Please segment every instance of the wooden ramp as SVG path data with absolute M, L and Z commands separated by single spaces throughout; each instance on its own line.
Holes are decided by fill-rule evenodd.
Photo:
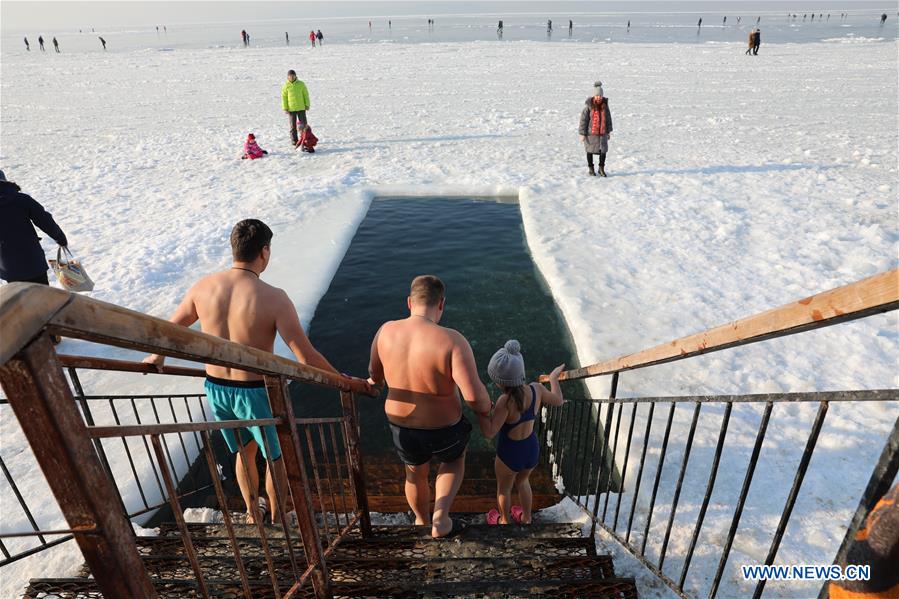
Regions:
M 404 492 L 405 473 L 403 465 L 395 454 L 364 456 L 366 485 L 370 510 L 376 512 L 403 512 L 410 511 Z M 466 461 L 466 473 L 459 493 L 453 505 L 453 512 L 470 513 L 484 513 L 496 506 L 496 481 L 494 471 L 494 452 L 476 452 L 468 454 Z M 533 472 L 530 479 L 533 496 L 533 509 L 537 510 L 552 506 L 559 502 L 563 497 L 556 489 L 548 469 L 542 462 Z M 430 485 L 433 494 L 438 462 L 431 462 Z M 517 495 L 513 495 L 513 503 L 518 503 Z

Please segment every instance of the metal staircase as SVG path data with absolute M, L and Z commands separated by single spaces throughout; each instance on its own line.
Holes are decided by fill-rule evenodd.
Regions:
M 455 597 L 588 597 L 624 599 L 638 597 L 633 579 L 616 577 L 611 556 L 597 555 L 593 539 L 583 537 L 578 524 L 536 523 L 526 526 L 491 526 L 473 523 L 455 539 L 434 541 L 429 534 L 429 528 L 412 526 L 374 526 L 370 539 L 354 533 L 345 538 L 326 559 L 333 597 Z M 177 525 L 160 525 L 159 536 L 137 538 L 139 553 L 160 599 L 201 597 Z M 189 524 L 191 536 L 211 597 L 238 597 L 244 596 L 225 526 L 220 524 Z M 253 597 L 273 597 L 267 556 L 254 526 L 234 525 L 241 556 Z M 86 567 L 81 577 L 62 579 L 34 579 L 25 594 L 26 599 L 82 599 L 102 596 Z M 275 527 L 267 527 L 268 551 L 283 588 L 290 587 L 290 567 L 283 534 Z M 295 597 L 314 597 L 311 586 Z

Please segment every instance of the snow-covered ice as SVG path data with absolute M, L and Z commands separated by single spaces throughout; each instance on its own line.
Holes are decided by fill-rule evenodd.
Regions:
M 852 43 L 764 44 L 758 57 L 745 57 L 742 43 L 689 44 L 471 43 L 328 45 L 320 52 L 284 48 L 148 51 L 85 55 L 3 55 L 1 168 L 54 214 L 96 283 L 93 297 L 167 317 L 193 279 L 229 264 L 228 232 L 236 220 L 252 216 L 268 222 L 275 231 L 269 281 L 288 290 L 307 326 L 374 193 L 502 193 L 518 190 L 528 244 L 568 323 L 582 364 L 613 357 L 738 318 L 895 267 L 897 251 L 897 43 L 855 38 Z M 743 393 L 897 387 L 897 317 L 891 314 L 621 376 L 620 395 Z M 898 410 L 894 404 L 849 409 L 833 404 L 779 560 L 830 560 L 840 540 L 835 531 L 848 519 Z M 605 179 L 588 178 L 576 131 L 578 113 L 595 79 L 603 80 L 615 123 Z M 2 409 L 3 458 L 43 527 L 64 525 L 8 408 Z M 287 68 L 295 68 L 311 90 L 310 121 L 322 143 L 314 156 L 295 153 L 289 146 L 279 92 Z M 76 548 L 70 543 L 3 569 L 0 596 L 16 596 L 30 576 L 68 575 L 81 564 Z M 779 451 L 759 467 L 780 472 L 800 452 L 816 406 L 785 406 L 769 436 Z M 735 555 L 764 559 L 763 530 L 772 530 L 786 492 L 753 487 L 743 526 L 761 530 L 733 548 Z M 719 478 L 741 478 L 759 410 L 735 408 L 727 456 Z M 83 374 L 86 392 L 146 392 L 146 377 Z M 715 523 L 727 518 L 733 499 L 716 493 L 700 542 L 713 552 Z M 1 492 L 4 532 L 28 527 L 9 490 Z M 261 161 L 239 161 L 242 141 L 251 130 L 270 155 Z M 61 352 L 140 357 L 65 340 Z M 154 380 L 158 392 L 200 392 L 199 382 Z M 691 532 L 676 525 L 668 559 L 675 567 Z M 700 433 L 695 457 L 697 487 L 704 487 L 702 465 L 709 437 Z M 697 555 L 687 587 L 702 586 L 710 572 Z M 698 500 L 684 496 L 677 513 L 698 509 Z M 790 589 L 769 584 L 772 595 L 790 596 Z M 678 464 L 674 441 L 666 464 Z

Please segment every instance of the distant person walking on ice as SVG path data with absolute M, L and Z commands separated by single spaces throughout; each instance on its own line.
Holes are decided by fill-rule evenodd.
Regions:
M 701 16 L 698 21 L 698 29 L 700 29 L 701 31 L 702 20 Z
M 753 55 L 757 55 L 759 50 L 760 44 L 760 37 L 761 33 L 759 28 L 756 28 L 755 30 L 753 48 Z
M 30 52 L 30 45 L 28 40 L 26 36 L 24 39 L 25 47 L 26 45 L 26 50 Z
M 499 20 L 498 22 L 497 31 L 498 38 L 502 39 L 503 35 L 503 20 Z
M 323 34 L 319 28 L 316 32 L 316 38 L 318 42 L 319 46 L 322 46 L 324 37 Z
M 48 264 L 34 228 L 36 226 L 64 248 L 68 245 L 66 237 L 49 212 L 39 203 L 30 196 L 23 193 L 17 184 L 6 180 L 5 175 L 0 170 L 0 213 L 4 214 L 0 222 L 0 277 L 8 282 L 27 282 L 49 285 L 47 274 Z
M 56 53 L 60 53 L 59 46 L 57 39 L 54 37 L 53 36 L 52 42 Z
M 607 99 L 604 95 L 602 83 L 598 81 L 594 83 L 593 96 L 587 99 L 581 114 L 579 124 L 579 131 L 580 139 L 584 145 L 587 156 L 588 172 L 590 176 L 596 176 L 593 155 L 599 154 L 599 175 L 603 177 L 607 176 L 604 169 L 608 145 L 609 136 L 613 130 L 612 121 Z
M 103 50 L 106 51 L 106 42 L 103 37 L 99 37 L 99 41 L 101 42 Z
M 175 324 L 188 327 L 199 320 L 202 332 L 272 353 L 276 335 L 280 336 L 299 362 L 339 375 L 335 368 L 315 349 L 304 332 L 292 301 L 284 291 L 259 280 L 270 262 L 272 230 L 260 220 L 249 219 L 236 223 L 230 236 L 233 260 L 231 268 L 205 276 L 189 289 L 170 319 Z M 286 488 L 287 479 L 275 426 L 222 429 L 222 434 L 230 452 L 236 455 L 236 477 L 247 511 L 247 524 L 257 523 L 257 506 L 251 501 L 258 487 L 257 452 L 261 449 L 264 456 L 271 459 L 272 468 L 267 469 L 265 483 L 273 523 L 279 520 L 279 506 L 273 481 L 276 476 L 281 490 Z M 263 378 L 258 373 L 207 364 L 205 387 L 208 403 L 216 421 L 272 419 L 272 412 Z M 143 360 L 161 370 L 165 356 L 151 355 Z M 265 521 L 265 505 L 261 505 L 261 518 Z M 266 456 L 266 439 L 271 454 Z
M 289 36 L 288 32 L 285 32 L 285 38 L 286 44 L 288 47 L 290 43 L 289 40 Z
M 298 79 L 294 70 L 289 70 L 288 73 L 287 81 L 282 88 L 282 107 L 285 113 L 288 114 L 290 123 L 290 135 L 295 148 L 298 144 L 299 138 L 298 134 L 297 125 L 298 121 L 300 125 L 300 130 L 304 130 L 307 124 L 306 112 L 310 107 L 310 103 L 308 91 L 304 82 Z
M 44 41 L 41 35 L 38 39 L 40 49 L 43 53 L 45 50 Z
M 249 36 L 245 29 L 241 31 L 241 36 L 242 42 L 244 47 L 248 47 L 249 43 Z M 158 32 L 158 27 L 157 30 Z
M 308 37 L 310 41 L 312 49 L 313 48 L 315 48 L 316 44 L 316 36 L 315 31 L 310 31 Z
M 754 28 L 750 32 L 748 38 L 748 46 L 745 55 L 751 55 L 754 49 L 755 45 L 756 33 L 756 29 Z
M 498 511 L 493 508 L 487 515 L 487 524 L 530 524 L 532 516 L 532 492 L 529 481 L 530 474 L 539 462 L 540 446 L 535 427 L 542 405 L 561 406 L 564 401 L 558 378 L 565 364 L 554 369 L 549 376 L 551 391 L 539 383 L 526 384 L 524 363 L 518 341 L 510 340 L 491 357 L 487 370 L 492 383 L 503 392 L 493 407 L 490 420 L 480 420 L 482 432 L 487 439 L 497 436 L 495 466 Z M 513 486 L 517 489 L 522 506 L 511 506 Z
M 883 25 L 887 19 L 887 14 L 885 13 L 884 12 L 881 16 L 880 21 L 880 25 Z

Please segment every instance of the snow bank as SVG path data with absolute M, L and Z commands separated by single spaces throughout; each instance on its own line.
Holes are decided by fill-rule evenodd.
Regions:
M 204 50 L 45 56 L 38 53 L 4 56 L 1 168 L 53 212 L 97 284 L 93 297 L 166 317 L 196 277 L 229 264 L 228 233 L 236 220 L 253 216 L 269 223 L 274 231 L 272 266 L 263 278 L 288 290 L 307 326 L 374 194 L 519 189 L 528 244 L 572 332 L 582 364 L 627 353 L 886 270 L 896 264 L 897 43 L 765 45 L 758 58 L 726 45 L 475 43 L 332 45 L 313 53 L 296 49 Z M 896 315 L 884 316 L 621 376 L 622 396 L 896 387 Z M 833 406 L 822 442 L 832 451 L 831 477 L 851 484 L 809 490 L 810 503 L 797 506 L 811 521 L 844 519 L 858 498 L 857 480 L 865 478 L 897 411 L 894 406 L 855 411 Z M 588 178 L 576 132 L 578 113 L 596 78 L 604 81 L 614 120 L 607 179 Z M 4 459 L 43 527 L 62 526 L 61 518 L 9 411 L 0 407 Z M 314 156 L 290 149 L 278 91 L 288 68 L 295 68 L 311 89 L 310 120 L 322 143 Z M 30 576 L 70 574 L 80 561 L 73 543 L 4 569 L 0 596 L 16 596 Z M 83 373 L 86 392 L 146 393 L 146 377 Z M 807 406 L 790 406 L 780 446 L 793 453 L 813 416 Z M 0 489 L 4 530 L 18 530 L 25 522 L 8 487 Z M 798 546 L 829 556 L 835 540 L 808 527 Z M 270 155 L 261 161 L 239 161 L 242 141 L 251 130 Z M 745 451 L 753 415 L 734 410 L 735 452 Z M 135 354 L 65 340 L 60 351 L 137 358 Z M 156 392 L 200 392 L 200 383 L 156 377 L 151 384 Z M 764 509 L 747 521 L 770 530 L 770 515 Z M 128 487 L 125 500 L 134 504 L 137 490 Z M 816 496 L 832 503 L 817 511 Z M 604 393 L 605 382 L 597 381 L 592 392 Z

